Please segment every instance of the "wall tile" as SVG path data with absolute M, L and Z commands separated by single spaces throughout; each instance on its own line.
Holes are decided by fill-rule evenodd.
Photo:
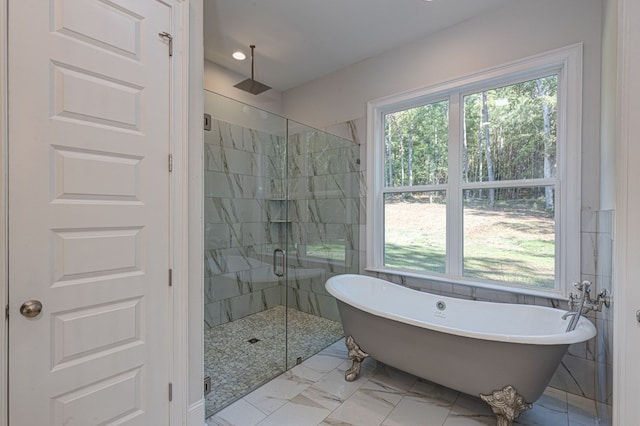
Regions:
M 282 137 L 213 120 L 211 132 L 205 132 L 205 274 L 208 278 L 206 296 L 208 301 L 216 301 L 216 311 L 211 311 L 207 321 L 214 323 L 232 320 L 284 302 L 282 282 L 270 276 L 271 253 L 275 247 L 283 246 L 287 235 L 293 238 L 294 243 L 289 249 L 289 267 L 308 269 L 321 267 L 332 273 L 357 272 L 359 263 L 359 220 L 361 213 L 359 183 L 360 173 L 356 163 L 360 148 L 354 145 L 346 146 L 343 140 L 315 130 L 289 136 L 287 157 Z M 324 277 L 300 277 L 292 281 L 299 291 L 290 293 L 304 312 L 325 313 L 335 319 L 337 312 L 324 288 Z M 345 245 L 345 264 L 309 259 L 305 250 L 309 243 L 333 244 L 337 242 Z M 289 167 L 290 179 L 284 180 L 285 167 Z M 286 196 L 287 185 L 289 202 L 277 200 Z M 291 223 L 279 222 L 288 216 Z
M 582 210 L 581 215 L 581 232 L 594 233 L 598 232 L 598 220 L 599 212 L 592 210 Z
M 595 399 L 596 395 L 595 388 L 595 362 L 583 358 L 574 356 L 567 354 L 563 359 L 554 376 L 551 381 L 550 386 L 562 390 L 591 399 Z
M 225 322 L 222 317 L 222 310 L 220 302 L 214 302 L 205 304 L 204 308 L 204 312 L 205 328 L 211 328 L 221 324 Z
M 597 237 L 597 233 L 589 233 L 581 232 L 581 273 L 583 274 L 596 275 L 596 263 L 598 256 Z

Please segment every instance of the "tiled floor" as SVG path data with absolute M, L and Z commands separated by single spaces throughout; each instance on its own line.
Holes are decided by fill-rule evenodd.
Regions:
M 496 425 L 496 420 L 489 407 L 478 398 L 472 397 L 417 378 L 369 359 L 364 362 L 361 376 L 354 382 L 345 382 L 343 373 L 350 365 L 343 339 L 234 403 L 207 420 L 208 426 L 267 426 L 304 425 L 341 426 L 357 425 L 368 426 L 447 426 Z M 569 426 L 600 425 L 593 401 L 548 387 L 544 395 L 535 403 L 533 409 L 521 415 L 516 421 L 516 425 Z
M 283 305 L 263 311 L 217 327 L 205 330 L 204 341 L 205 363 L 205 375 L 211 377 L 213 391 L 206 398 L 206 412 L 209 416 L 246 393 L 276 376 L 285 370 L 285 350 L 288 351 L 289 366 L 295 365 L 297 358 L 307 359 L 343 336 L 342 325 L 334 321 L 301 312 L 294 309 L 286 309 Z M 254 344 L 248 341 L 253 338 L 258 339 Z M 285 317 L 289 323 L 285 331 Z

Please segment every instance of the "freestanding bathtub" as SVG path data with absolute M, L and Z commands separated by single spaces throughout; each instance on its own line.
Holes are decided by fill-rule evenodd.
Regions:
M 474 301 L 441 296 L 414 290 L 376 278 L 360 275 L 345 274 L 332 277 L 325 284 L 327 291 L 336 298 L 350 353 L 354 366 L 347 373 L 347 380 L 354 380 L 359 372 L 359 363 L 367 356 L 417 376 L 464 393 L 482 397 L 492 408 L 498 417 L 498 424 L 508 425 L 542 395 L 570 344 L 588 340 L 595 336 L 596 330 L 591 322 L 583 316 L 573 331 L 565 332 L 569 319 L 562 319 L 563 310 L 538 306 Z M 496 411 L 496 405 L 507 405 L 507 410 L 518 411 L 510 418 Z M 523 405 L 519 411 L 513 405 Z

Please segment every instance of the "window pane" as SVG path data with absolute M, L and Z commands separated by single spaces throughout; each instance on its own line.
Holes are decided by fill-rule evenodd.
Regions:
M 553 187 L 534 187 L 532 188 L 495 188 L 464 191 L 464 276 L 538 287 L 553 288 L 555 268 L 555 242 L 554 191 Z
M 464 182 L 498 181 L 539 178 L 554 178 L 556 174 L 557 76 L 556 75 L 472 94 L 464 97 L 464 121 L 462 178 Z
M 445 273 L 446 239 L 446 202 L 445 191 L 431 191 L 396 194 L 385 194 L 384 201 L 384 219 L 385 223 L 384 240 L 384 265 L 391 267 L 440 273 Z
M 443 101 L 384 115 L 385 168 L 384 183 L 385 187 L 391 187 L 442 184 L 447 182 L 448 128 L 448 101 Z

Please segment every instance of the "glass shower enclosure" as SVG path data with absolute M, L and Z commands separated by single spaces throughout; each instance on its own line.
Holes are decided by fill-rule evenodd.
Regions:
M 207 417 L 264 383 L 341 338 L 343 333 L 335 299 L 324 290 L 324 282 L 333 274 L 358 272 L 360 199 L 359 147 L 352 142 L 205 90 L 204 204 L 205 318 L 205 375 L 211 379 L 211 391 L 206 397 Z

